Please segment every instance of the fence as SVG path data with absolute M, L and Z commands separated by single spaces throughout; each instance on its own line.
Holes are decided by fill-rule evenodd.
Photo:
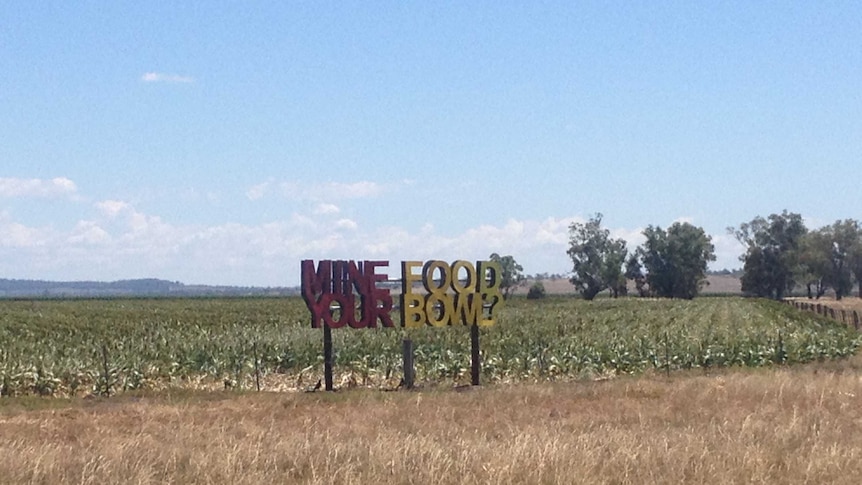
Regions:
M 837 309 L 821 303 L 815 303 L 797 300 L 783 300 L 787 303 L 791 305 L 795 308 L 802 311 L 809 311 L 832 319 L 847 325 L 852 325 L 857 331 L 860 327 L 860 314 L 855 310 Z

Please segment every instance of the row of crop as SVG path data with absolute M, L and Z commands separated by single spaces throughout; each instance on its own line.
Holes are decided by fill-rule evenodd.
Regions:
M 314 381 L 322 373 L 321 330 L 308 328 L 306 310 L 299 299 L 264 299 L 256 300 L 160 300 L 40 302 L 3 302 L 0 320 L 0 395 L 34 394 L 63 395 L 90 393 L 110 394 L 126 390 L 203 383 L 253 387 L 277 377 L 296 389 Z M 707 299 L 692 301 L 603 300 L 590 303 L 569 298 L 540 301 L 512 300 L 495 326 L 481 331 L 484 382 L 531 379 L 554 379 L 680 369 L 783 364 L 844 357 L 857 351 L 860 335 L 840 325 L 769 302 L 738 299 Z M 334 332 L 336 373 L 361 385 L 392 386 L 401 374 L 401 338 L 408 336 L 414 341 L 416 378 L 420 382 L 464 382 L 469 374 L 469 333 L 466 327 L 445 328 L 356 330 L 342 329 Z

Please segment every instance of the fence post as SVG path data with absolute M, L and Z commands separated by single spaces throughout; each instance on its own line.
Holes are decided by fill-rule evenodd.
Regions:
M 260 364 L 258 354 L 257 343 L 257 339 L 253 343 L 254 370 L 255 372 L 255 383 L 257 392 L 260 392 L 261 388 L 260 377 L 261 374 L 260 369 Z
M 471 383 L 474 387 L 480 385 L 480 378 L 481 364 L 480 357 L 479 334 L 479 325 L 474 323 L 471 327 Z
M 102 367 L 103 375 L 102 375 L 104 387 L 100 389 L 100 394 L 106 397 L 110 396 L 112 385 L 110 377 L 110 371 L 108 363 L 108 352 L 106 343 L 102 341 L 101 349 L 102 363 Z
M 415 371 L 414 366 L 414 356 L 412 340 L 406 337 L 402 342 L 403 373 L 403 384 L 406 389 L 412 389 L 414 386 Z
M 331 329 L 328 324 L 324 322 L 324 369 L 325 391 L 334 391 L 333 376 L 333 355 Z
M 854 327 L 858 332 L 859 328 L 859 315 L 854 309 L 853 314 L 853 319 Z
M 670 362 L 669 341 L 668 332 L 666 331 L 664 335 L 664 352 L 666 372 L 666 375 L 669 379 L 670 375 Z

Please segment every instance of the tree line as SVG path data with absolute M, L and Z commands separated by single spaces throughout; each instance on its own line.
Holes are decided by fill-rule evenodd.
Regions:
M 602 226 L 602 214 L 597 213 L 584 223 L 572 223 L 569 227 L 569 245 L 567 252 L 573 263 L 570 281 L 585 299 L 590 300 L 606 290 L 614 297 L 627 295 L 631 285 L 642 296 L 692 299 L 698 295 L 706 283 L 708 262 L 716 260 L 711 237 L 701 228 L 686 222 L 677 222 L 665 229 L 650 225 L 643 232 L 645 243 L 629 252 L 625 239 L 610 237 L 610 231 Z M 780 214 L 772 214 L 767 217 L 758 216 L 748 222 L 727 229 L 746 249 L 740 260 L 743 264 L 741 279 L 742 291 L 747 295 L 780 299 L 798 288 L 804 288 L 809 298 L 819 298 L 831 290 L 838 300 L 851 294 L 854 286 L 859 286 L 858 295 L 862 299 L 862 225 L 854 219 L 839 220 L 829 225 L 811 231 L 806 227 L 800 214 L 785 211 Z M 504 282 L 508 286 L 518 286 L 524 279 L 520 267 L 511 256 L 501 257 L 494 253 L 493 258 L 503 263 Z M 537 281 L 527 297 L 544 297 L 541 281 Z
M 633 281 L 639 296 L 648 296 L 692 299 L 699 293 L 705 283 L 708 263 L 716 259 L 711 238 L 703 229 L 686 222 L 676 222 L 666 229 L 650 225 L 643 231 L 646 241 L 632 252 L 628 251 L 625 240 L 611 238 L 609 230 L 601 226 L 603 214 L 597 213 L 584 223 L 572 223 L 569 228 L 570 243 L 567 252 L 573 263 L 571 282 L 585 299 L 591 300 L 604 290 L 609 290 L 614 298 L 627 294 L 629 281 Z
M 862 228 L 857 220 L 849 219 L 841 220 L 815 230 L 809 230 L 805 225 L 800 214 L 784 211 L 780 214 L 772 214 L 766 218 L 760 216 L 735 228 L 727 228 L 747 249 L 741 259 L 743 263 L 742 290 L 748 294 L 764 297 L 780 299 L 800 286 L 804 287 L 809 298 L 819 298 L 831 289 L 839 300 L 851 294 L 854 284 L 859 286 L 858 296 L 862 297 Z

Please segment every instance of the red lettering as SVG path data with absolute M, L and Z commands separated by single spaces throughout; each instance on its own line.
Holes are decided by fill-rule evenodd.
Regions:
M 363 328 L 376 327 L 379 320 L 384 327 L 394 327 L 391 317 L 392 299 L 388 289 L 376 287 L 376 283 L 385 281 L 389 278 L 384 274 L 377 274 L 377 268 L 389 266 L 387 261 L 368 261 L 360 262 L 339 260 L 335 261 L 326 260 L 320 261 L 316 269 L 312 260 L 305 260 L 301 262 L 302 282 L 302 296 L 311 313 L 312 327 L 319 328 L 323 323 L 331 328 L 340 328 L 346 325 L 352 328 Z M 357 294 L 361 307 L 356 308 Z

